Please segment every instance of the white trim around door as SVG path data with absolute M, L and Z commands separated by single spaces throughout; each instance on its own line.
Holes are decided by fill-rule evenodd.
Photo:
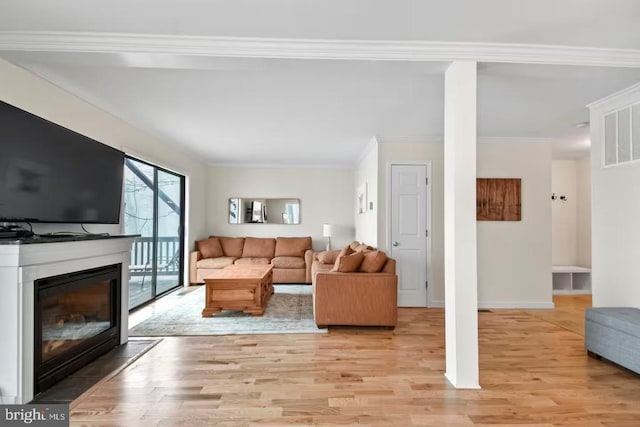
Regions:
M 426 180 L 424 188 L 425 212 L 426 237 L 425 242 L 425 251 L 426 257 L 425 262 L 427 287 L 426 294 L 427 298 L 424 306 L 429 307 L 432 305 L 432 272 L 431 239 L 432 235 L 431 228 L 431 208 L 432 166 L 430 161 L 415 161 L 409 160 L 407 161 L 393 161 L 387 162 L 386 169 L 386 225 L 386 246 L 390 255 L 392 252 L 392 191 L 392 167 L 396 165 L 401 166 L 424 166 L 426 169 Z M 398 286 L 400 286 L 401 277 L 399 277 L 399 282 Z

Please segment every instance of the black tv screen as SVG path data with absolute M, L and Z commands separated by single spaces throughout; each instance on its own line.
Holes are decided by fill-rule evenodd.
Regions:
M 115 224 L 119 223 L 123 180 L 124 153 L 87 137 L 8 104 L 0 101 L 0 221 L 7 222 L 92 223 Z

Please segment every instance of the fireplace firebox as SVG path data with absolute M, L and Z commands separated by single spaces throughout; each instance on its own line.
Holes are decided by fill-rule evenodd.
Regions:
M 34 319 L 34 394 L 44 391 L 49 387 L 119 344 L 121 299 L 120 295 L 121 263 L 42 279 L 35 280 Z

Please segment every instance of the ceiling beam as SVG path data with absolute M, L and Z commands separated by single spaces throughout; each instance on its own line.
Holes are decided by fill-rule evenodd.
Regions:
M 407 61 L 440 61 L 471 60 L 481 62 L 544 64 L 564 65 L 620 67 L 640 68 L 640 50 L 548 45 L 414 41 L 333 40 L 215 37 L 193 36 L 129 34 L 82 32 L 6 31 L 0 31 L 0 51 L 61 52 L 129 54 L 133 53 L 258 58 L 354 60 Z

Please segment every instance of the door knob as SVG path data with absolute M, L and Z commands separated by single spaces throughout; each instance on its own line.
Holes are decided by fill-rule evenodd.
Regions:
M 399 246 L 399 242 L 395 241 L 393 243 L 394 248 L 395 247 Z

